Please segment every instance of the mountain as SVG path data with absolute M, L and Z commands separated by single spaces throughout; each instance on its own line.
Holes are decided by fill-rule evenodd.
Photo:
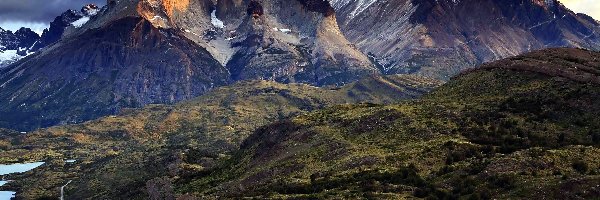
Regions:
M 327 1 L 320 0 L 272 1 L 250 1 L 246 4 L 231 0 L 218 1 L 216 14 L 225 24 L 225 34 L 231 39 L 233 48 L 238 48 L 237 52 L 232 55 L 227 65 L 234 78 L 269 78 L 283 82 L 299 82 L 312 83 L 318 85 L 342 85 L 365 75 L 377 73 L 379 72 L 366 56 L 360 52 L 344 37 L 339 29 L 334 11 Z M 260 54 L 274 55 L 265 57 Z
M 195 97 L 221 86 L 244 80 L 273 80 L 283 83 L 306 83 L 318 86 L 340 86 L 372 74 L 415 74 L 446 80 L 463 70 L 487 62 L 542 48 L 563 46 L 600 50 L 600 23 L 588 16 L 573 13 L 556 0 L 511 0 L 507 1 L 403 0 L 361 0 L 357 1 L 329 0 L 260 1 L 256 0 L 203 0 L 191 2 L 187 0 L 110 0 L 103 9 L 89 5 L 78 11 L 69 10 L 56 18 L 28 52 L 39 52 L 0 71 L 0 126 L 24 131 L 60 124 L 75 123 L 117 113 L 123 108 L 140 107 L 153 103 L 174 103 Z M 16 61 L 15 51 L 7 51 L 1 55 Z M 89 94 L 95 94 L 98 98 L 89 98 Z
M 38 160 L 46 160 L 47 164 L 27 174 L 5 177 L 10 180 L 18 180 L 9 184 L 10 189 L 17 191 L 19 198 L 36 199 L 44 197 L 53 198 L 59 195 L 57 188 L 70 180 L 74 180 L 66 189 L 67 197 L 73 199 L 147 199 L 145 185 L 167 174 L 183 172 L 189 170 L 200 172 L 210 169 L 239 149 L 239 145 L 258 127 L 286 118 L 329 106 L 347 103 L 395 103 L 403 100 L 416 98 L 440 85 L 439 81 L 406 75 L 368 77 L 340 88 L 325 89 L 303 84 L 282 84 L 271 81 L 244 81 L 216 89 L 202 96 L 173 105 L 150 105 L 143 108 L 123 111 L 120 115 L 106 117 L 80 124 L 54 127 L 35 131 L 26 134 L 4 133 L 0 130 L 0 163 L 23 162 Z M 76 163 L 64 163 L 65 159 L 76 159 Z
M 56 17 L 54 21 L 50 23 L 50 27 L 44 30 L 43 34 L 41 36 L 29 29 L 24 27 L 20 29 L 13 34 L 11 31 L 7 31 L 0 28 L 0 68 L 5 67 L 21 59 L 26 56 L 30 55 L 43 48 L 56 42 L 61 39 L 64 33 L 68 28 L 73 27 L 80 26 L 79 23 L 95 15 L 99 8 L 93 4 L 85 5 L 80 11 L 69 10 L 57 17 Z
M 40 37 L 38 34 L 27 28 L 22 28 L 13 33 L 12 31 L 0 28 L 0 68 L 5 67 L 15 62 L 21 58 L 30 54 L 29 49 Z
M 85 15 L 81 12 L 73 10 L 68 10 L 58 16 L 50 23 L 50 27 L 44 30 L 39 40 L 32 48 L 33 52 L 38 50 L 54 43 L 61 39 L 63 35 L 67 28 L 75 26 L 73 23 L 85 17 Z
M 162 185 L 172 182 L 179 197 L 215 198 L 306 199 L 398 199 L 409 198 L 454 199 L 587 199 L 599 196 L 600 150 L 600 105 L 597 100 L 600 96 L 600 60 L 600 53 L 576 49 L 548 49 L 487 64 L 480 69 L 465 72 L 421 99 L 387 106 L 367 104 L 337 106 L 286 119 L 258 129 L 242 143 L 240 151 L 212 171 L 162 179 Z
M 138 107 L 152 103 L 174 103 L 201 95 L 217 87 L 227 85 L 237 81 L 257 79 L 274 80 L 285 83 L 296 82 L 317 85 L 341 85 L 378 72 L 367 56 L 351 45 L 339 31 L 333 9 L 327 1 L 220 1 L 216 4 L 209 0 L 196 1 L 141 0 L 137 1 L 111 1 L 76 27 L 62 28 L 81 16 L 72 10 L 57 18 L 41 38 L 40 45 L 47 45 L 46 39 L 54 42 L 59 34 L 61 39 L 35 54 L 0 71 L 0 126 L 20 130 L 27 130 L 59 124 L 80 122 L 116 113 L 123 108 Z
M 330 0 L 336 10 L 341 29 L 345 36 L 361 50 L 378 62 L 383 72 L 388 74 L 403 73 L 419 74 L 446 80 L 464 70 L 485 62 L 492 61 L 539 49 L 554 47 L 577 47 L 600 51 L 600 23 L 585 14 L 576 14 L 556 0 L 405 0 L 359 0 L 355 1 L 341 0 Z
M 364 198 L 387 199 L 413 198 L 452 199 L 589 199 L 599 195 L 600 143 L 600 105 L 595 100 L 600 96 L 600 53 L 579 49 L 562 48 L 538 51 L 490 63 L 463 73 L 419 99 L 408 100 L 434 87 L 437 83 L 411 76 L 371 77 L 345 87 L 330 90 L 301 84 L 282 84 L 266 81 L 241 82 L 214 90 L 198 98 L 175 105 L 153 105 L 81 124 L 42 129 L 28 134 L 2 136 L 1 163 L 46 160 L 47 164 L 26 174 L 9 176 L 9 188 L 19 191 L 21 199 L 53 198 L 58 195 L 58 187 L 73 179 L 66 191 L 67 197 L 78 199 L 127 199 L 300 198 L 351 199 Z M 389 103 L 384 105 L 366 103 L 331 105 L 356 102 Z M 64 163 L 68 159 L 77 159 L 76 163 Z

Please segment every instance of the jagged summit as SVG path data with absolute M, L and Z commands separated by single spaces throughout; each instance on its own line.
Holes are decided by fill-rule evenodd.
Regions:
M 87 16 L 92 16 L 96 15 L 99 10 L 99 7 L 97 5 L 93 4 L 86 4 L 81 10 L 82 13 Z
M 99 7 L 93 4 L 89 4 L 82 7 L 81 11 L 71 10 L 66 11 L 56 18 L 50 23 L 50 27 L 44 30 L 41 36 L 31 30 L 31 29 L 23 27 L 14 33 L 0 29 L 0 49 L 4 52 L 2 57 L 0 57 L 0 68 L 7 66 L 25 57 L 34 53 L 39 50 L 60 40 L 65 34 L 68 28 L 76 28 L 80 27 L 88 21 L 88 20 L 99 12 Z
M 11 31 L 0 28 L 0 69 L 7 66 L 30 54 L 31 54 L 31 48 L 40 37 L 39 35 L 28 28 L 21 28 L 14 33 Z
M 226 0 L 217 2 L 217 17 L 225 22 L 225 40 L 229 40 L 233 47 L 238 49 L 227 63 L 227 67 L 231 70 L 233 77 L 244 79 L 256 77 L 261 78 L 272 78 L 284 82 L 302 82 L 322 84 L 338 84 L 356 79 L 365 74 L 378 73 L 366 56 L 353 47 L 345 38 L 339 29 L 332 7 L 325 1 L 248 1 L 246 5 L 236 5 L 231 1 Z M 259 56 L 262 52 L 272 55 L 271 58 Z M 216 43 L 221 38 L 217 38 Z

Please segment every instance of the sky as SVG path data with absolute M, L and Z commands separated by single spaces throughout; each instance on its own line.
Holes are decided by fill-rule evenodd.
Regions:
M 30 28 L 34 31 L 40 33 L 49 26 L 49 23 L 56 17 L 68 9 L 79 9 L 84 5 L 90 3 L 94 3 L 100 6 L 105 4 L 107 0 L 0 0 L 0 27 L 9 30 L 17 30 L 21 27 L 26 27 Z M 600 0 L 558 0 L 566 6 L 576 12 L 581 13 L 585 13 L 593 17 L 598 20 L 600 20 Z
M 564 5 L 572 10 L 577 13 L 584 13 L 591 16 L 596 20 L 600 20 L 600 0 L 560 0 Z

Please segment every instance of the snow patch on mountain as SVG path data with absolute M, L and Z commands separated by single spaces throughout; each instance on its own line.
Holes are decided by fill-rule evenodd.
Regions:
M 0 51 L 0 60 L 7 60 L 21 57 L 21 56 L 17 54 L 17 50 L 6 50 L 4 51 Z
M 73 22 L 72 24 L 74 27 L 79 28 L 81 27 L 89 21 L 91 19 L 88 17 L 83 17 Z
M 284 29 L 276 28 L 276 27 L 272 29 L 275 31 L 277 31 L 288 34 L 289 33 L 293 32 L 292 31 L 291 29 Z
M 214 27 L 222 29 L 226 28 L 225 27 L 224 22 L 217 18 L 216 13 L 216 9 L 212 11 L 211 16 L 211 23 L 212 23 Z
M 0 68 L 6 67 L 7 66 L 17 61 L 23 57 L 17 53 L 17 50 L 6 50 L 4 51 L 0 50 Z

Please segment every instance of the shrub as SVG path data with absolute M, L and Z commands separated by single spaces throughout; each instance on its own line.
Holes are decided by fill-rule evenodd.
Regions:
M 558 176 L 562 175 L 562 172 L 559 170 L 555 170 L 553 173 L 554 176 Z
M 515 187 L 516 180 L 515 180 L 514 176 L 510 175 L 496 175 L 488 177 L 488 182 L 489 182 L 493 185 L 499 188 L 507 189 L 511 189 Z
M 600 132 L 592 132 L 591 134 L 593 143 L 596 144 L 600 144 Z M 595 131 L 597 131 L 596 129 Z
M 576 170 L 578 172 L 582 174 L 588 173 L 589 167 L 585 161 L 581 160 L 577 160 L 572 163 L 572 168 Z

